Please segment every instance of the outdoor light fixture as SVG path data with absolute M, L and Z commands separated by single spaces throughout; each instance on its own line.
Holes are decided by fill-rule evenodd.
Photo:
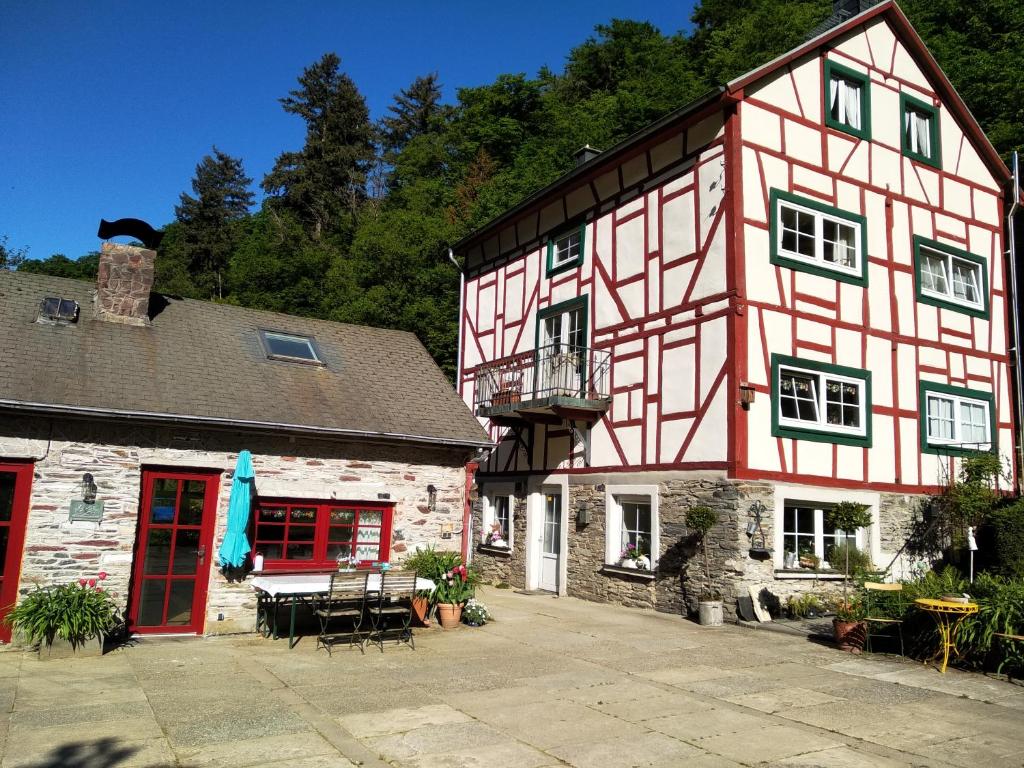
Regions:
M 437 496 L 437 488 L 433 484 L 427 485 L 428 499 L 428 508 L 430 512 L 434 512 L 436 508 Z
M 92 474 L 87 472 L 83 474 L 81 485 L 82 497 L 82 501 L 86 504 L 91 504 L 96 501 L 97 487 Z

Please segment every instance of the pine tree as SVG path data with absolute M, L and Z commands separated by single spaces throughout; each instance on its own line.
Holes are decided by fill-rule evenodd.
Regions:
M 413 138 L 432 132 L 437 126 L 436 119 L 442 112 L 440 101 L 442 95 L 437 72 L 417 77 L 409 87 L 400 91 L 394 98 L 394 104 L 388 107 L 390 115 L 383 118 L 380 122 L 381 143 L 387 162 L 391 163 L 396 155 L 401 152 Z
M 213 154 L 205 156 L 197 166 L 191 186 L 195 197 L 183 192 L 175 209 L 176 218 L 180 225 L 180 239 L 182 255 L 198 296 L 206 298 L 224 298 L 224 273 L 237 243 L 235 223 L 247 217 L 253 201 L 253 194 L 248 187 L 253 180 L 245 175 L 242 161 L 213 147 Z
M 353 216 L 366 195 L 366 175 L 375 156 L 373 131 L 366 102 L 351 79 L 340 70 L 340 59 L 335 53 L 328 53 L 304 71 L 299 80 L 300 87 L 280 100 L 285 111 L 303 118 L 307 127 L 305 144 L 300 151 L 282 153 L 261 185 L 272 197 L 270 205 L 294 212 L 312 238 L 318 241 L 329 231 L 339 227 L 346 212 Z

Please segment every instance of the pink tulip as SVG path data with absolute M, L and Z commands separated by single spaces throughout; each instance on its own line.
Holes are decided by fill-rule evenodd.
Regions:
M 83 578 L 79 578 L 78 582 L 82 587 L 86 586 L 87 582 L 87 580 Z
M 96 587 L 97 581 L 96 579 L 89 579 L 87 584 L 91 587 Z
M 106 579 L 108 575 L 106 572 L 102 571 L 98 573 L 98 576 L 99 580 L 104 580 Z

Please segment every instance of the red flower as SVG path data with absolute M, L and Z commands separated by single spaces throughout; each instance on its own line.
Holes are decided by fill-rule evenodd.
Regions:
M 87 582 L 87 580 L 83 578 L 79 578 L 78 582 L 82 587 L 86 586 Z
M 91 587 L 96 587 L 97 581 L 96 579 L 89 579 L 87 584 Z
M 102 581 L 106 579 L 108 575 L 106 572 L 102 571 L 98 573 L 98 579 Z

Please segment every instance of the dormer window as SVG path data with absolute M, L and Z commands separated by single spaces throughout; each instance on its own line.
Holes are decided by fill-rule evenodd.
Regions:
M 46 322 L 61 324 L 76 323 L 79 315 L 79 306 L 76 301 L 55 297 L 47 297 L 41 301 L 37 319 Z
M 547 267 L 546 272 L 548 276 L 579 266 L 583 262 L 585 241 L 585 233 L 586 225 L 584 224 L 553 237 L 548 240 Z
M 322 365 L 322 361 L 318 355 L 313 339 L 310 337 L 271 331 L 261 330 L 260 335 L 268 359 L 271 359 Z

